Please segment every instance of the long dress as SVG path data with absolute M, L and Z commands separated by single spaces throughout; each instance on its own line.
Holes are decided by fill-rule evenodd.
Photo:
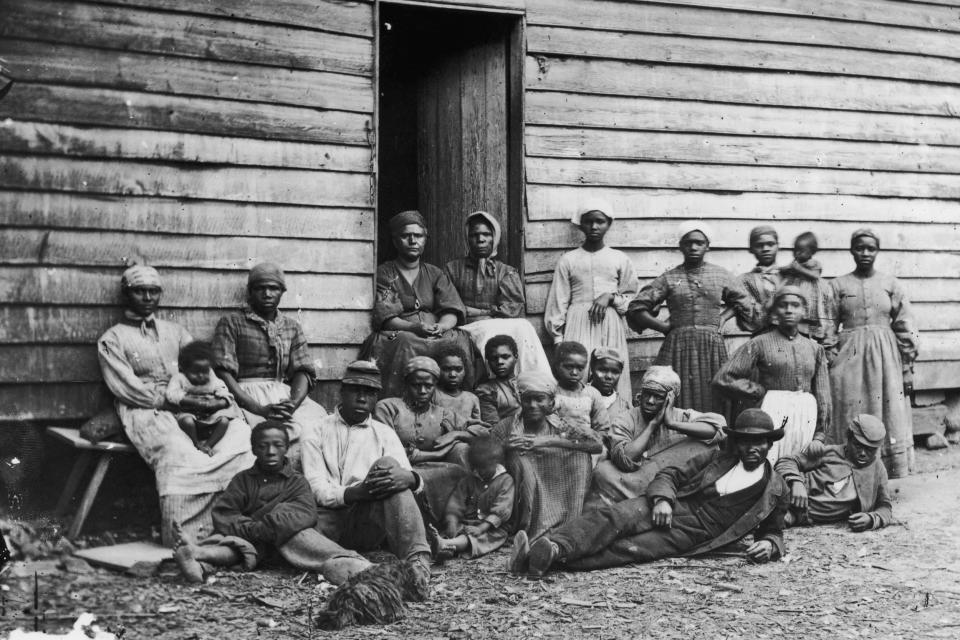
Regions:
M 451 343 L 459 345 L 467 356 L 463 386 L 468 389 L 474 387 L 476 352 L 469 335 L 458 327 L 448 330 L 438 339 L 420 337 L 409 331 L 383 329 L 383 325 L 392 318 L 399 318 L 412 322 L 432 324 L 445 314 L 454 314 L 459 325 L 465 319 L 465 309 L 459 294 L 448 276 L 438 267 L 421 262 L 418 274 L 412 284 L 403 277 L 394 260 L 380 265 L 377 269 L 376 284 L 376 296 L 373 312 L 373 324 L 375 331 L 366 340 L 360 350 L 360 358 L 375 360 L 381 371 L 383 386 L 381 398 L 398 397 L 403 393 L 404 367 L 412 357 L 420 355 L 432 356 L 442 344 Z
M 317 371 L 309 353 L 307 340 L 299 322 L 292 317 L 279 312 L 273 321 L 268 321 L 249 309 L 224 315 L 217 324 L 212 342 L 216 369 L 230 373 L 237 381 L 241 389 L 261 405 L 268 405 L 288 400 L 291 394 L 289 383 L 297 373 L 305 373 L 310 385 L 315 384 Z M 306 396 L 289 421 L 291 441 L 287 456 L 296 470 L 300 470 L 301 440 L 327 416 L 326 409 Z M 247 424 L 254 426 L 267 419 L 243 409 Z
M 610 458 L 600 462 L 593 471 L 590 489 L 585 502 L 584 511 L 642 496 L 647 487 L 659 470 L 666 467 L 682 465 L 692 457 L 718 447 L 725 437 L 722 430 L 727 424 L 723 416 L 715 413 L 703 413 L 689 409 L 672 408 L 672 420 L 676 422 L 705 424 L 715 428 L 713 436 L 706 439 L 696 439 L 662 425 L 652 426 L 644 416 L 640 408 L 636 407 L 614 418 L 609 434 L 605 438 Z M 650 434 L 639 461 L 627 456 L 625 447 L 651 429 L 655 430 Z
M 401 398 L 387 398 L 378 402 L 374 412 L 375 419 L 393 428 L 409 455 L 415 450 L 430 451 L 434 449 L 437 438 L 454 430 L 460 430 L 466 425 L 453 412 L 432 402 L 424 412 L 416 412 Z M 424 492 L 431 511 L 427 515 L 435 519 L 442 518 L 449 498 L 459 482 L 470 470 L 466 459 L 467 445 L 458 441 L 440 462 L 411 462 L 414 470 L 423 478 L 425 485 Z
M 845 441 L 846 431 L 855 415 L 863 413 L 880 418 L 886 427 L 886 439 L 881 455 L 891 478 L 907 475 L 912 447 L 912 414 L 903 390 L 903 372 L 910 369 L 918 354 L 919 338 L 909 301 L 903 288 L 895 277 L 880 273 L 867 278 L 851 273 L 832 280 L 831 285 L 836 312 L 834 316 L 840 328 L 838 349 L 830 371 L 834 412 L 832 427 L 827 433 L 829 444 L 841 444 Z
M 512 336 L 518 345 L 518 358 L 514 372 L 535 371 L 551 374 L 549 360 L 533 325 L 523 317 L 525 310 L 525 300 L 522 282 L 518 270 L 493 258 L 486 259 L 483 269 L 479 268 L 477 259 L 468 256 L 447 262 L 444 270 L 457 290 L 463 303 L 468 309 L 464 325 L 459 327 L 470 335 L 479 352 L 483 354 L 486 343 L 491 337 L 502 334 Z M 483 311 L 480 315 L 472 315 L 469 308 Z
M 581 343 L 590 354 L 597 347 L 603 346 L 618 349 L 624 358 L 628 358 L 627 327 L 623 317 L 638 286 L 632 263 L 624 252 L 607 247 L 592 253 L 579 248 L 563 255 L 557 264 L 546 303 L 544 319 L 545 327 L 555 342 L 574 341 Z M 613 303 L 607 307 L 603 320 L 597 325 L 590 320 L 589 311 L 596 297 L 609 293 L 614 293 Z M 632 397 L 629 366 L 619 380 L 618 392 L 625 397 Z
M 671 366 L 681 378 L 682 383 L 677 405 L 701 411 L 729 415 L 728 403 L 712 389 L 713 377 L 727 359 L 727 350 L 722 336 L 718 334 L 718 326 L 724 305 L 733 307 L 739 321 L 750 321 L 757 313 L 753 303 L 729 271 L 705 261 L 698 267 L 690 269 L 682 265 L 670 269 L 643 287 L 630 305 L 630 313 L 644 309 L 654 315 L 661 304 L 666 303 L 669 310 L 671 327 L 653 364 Z
M 127 436 L 155 474 L 160 499 L 162 540 L 165 545 L 172 546 L 175 540 L 172 523 L 180 522 L 186 532 L 201 540 L 213 533 L 211 510 L 213 501 L 235 475 L 250 466 L 254 459 L 250 449 L 250 428 L 241 418 L 231 420 L 226 433 L 210 456 L 198 450 L 178 425 L 173 413 L 163 409 L 166 386 L 176 370 L 180 348 L 193 340 L 188 332 L 178 324 L 157 319 L 149 319 L 141 322 L 125 321 L 108 329 L 98 340 L 98 355 L 104 381 L 116 399 L 116 409 Z
M 771 445 L 768 458 L 773 465 L 780 457 L 797 455 L 818 433 L 822 439 L 830 428 L 832 417 L 832 407 L 827 358 L 822 346 L 799 333 L 791 339 L 776 329 L 771 329 L 755 337 L 739 348 L 723 366 L 714 379 L 714 386 L 721 392 L 739 400 L 747 400 L 747 406 L 759 406 L 769 414 L 778 428 L 786 418 L 784 437 Z
M 533 539 L 581 514 L 593 464 L 592 455 L 585 451 L 549 447 L 530 450 L 522 453 L 511 451 L 506 456 L 506 466 L 514 480 L 516 488 L 515 522 L 517 529 L 523 529 Z M 538 432 L 525 431 L 521 415 L 517 415 L 501 421 L 493 430 L 493 435 L 505 444 L 515 435 L 548 435 L 559 436 L 573 441 L 600 440 L 598 434 L 580 429 L 564 422 L 555 413 L 549 416 Z

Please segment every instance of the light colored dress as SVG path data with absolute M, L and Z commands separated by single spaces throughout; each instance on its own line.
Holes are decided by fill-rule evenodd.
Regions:
M 177 358 L 181 348 L 193 340 L 188 332 L 178 324 L 149 318 L 141 321 L 129 319 L 108 329 L 98 341 L 98 354 L 104 381 L 116 399 L 116 410 L 128 438 L 155 473 L 161 506 L 162 539 L 166 546 L 174 543 L 173 522 L 178 520 L 188 533 L 201 540 L 213 533 L 211 510 L 213 501 L 236 474 L 252 465 L 254 459 L 250 449 L 250 428 L 241 418 L 233 420 L 211 456 L 198 450 L 178 425 L 173 413 L 165 410 L 165 392 L 170 379 L 177 371 Z
M 598 251 L 592 252 L 579 248 L 563 255 L 557 264 L 546 303 L 544 319 L 545 326 L 555 343 L 562 341 L 576 341 L 586 347 L 588 354 L 600 346 L 615 348 L 626 357 L 628 353 L 627 326 L 624 318 L 631 300 L 639 287 L 631 261 L 624 252 L 606 246 Z M 609 293 L 615 294 L 602 322 L 594 325 L 589 316 L 589 310 L 598 296 Z M 625 374 L 620 377 L 618 392 L 625 397 L 632 397 L 629 370 L 626 366 Z
M 911 370 L 918 353 L 919 338 L 908 297 L 896 277 L 880 273 L 864 279 L 850 272 L 831 281 L 832 295 L 836 310 L 834 314 L 840 330 L 838 348 L 831 365 L 830 377 L 832 390 L 834 419 L 827 435 L 828 444 L 843 444 L 850 423 L 857 414 L 869 414 L 881 419 L 887 430 L 882 455 L 890 477 L 895 478 L 907 475 L 912 446 L 912 414 L 903 390 L 903 372 Z

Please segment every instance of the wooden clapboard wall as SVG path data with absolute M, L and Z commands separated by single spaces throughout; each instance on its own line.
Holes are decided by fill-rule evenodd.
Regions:
M 913 300 L 922 340 L 917 389 L 960 387 L 960 203 L 960 2 L 930 4 L 880 0 L 701 0 L 645 2 L 562 0 L 528 0 L 525 117 L 527 219 L 525 264 L 529 312 L 541 315 L 555 261 L 580 238 L 567 221 L 575 204 L 594 195 L 611 200 L 619 215 L 607 239 L 632 257 L 642 283 L 680 262 L 674 231 L 676 221 L 690 217 L 707 217 L 716 231 L 709 259 L 739 274 L 754 266 L 745 248 L 749 229 L 760 221 L 774 223 L 786 248 L 800 231 L 813 230 L 819 237 L 825 274 L 832 277 L 853 270 L 847 249 L 851 231 L 868 224 L 884 238 L 878 268 L 902 277 Z M 646 367 L 657 352 L 662 336 L 646 334 L 631 341 L 634 371 Z
M 287 312 L 299 313 L 325 381 L 336 379 L 368 331 L 373 282 L 375 236 L 372 205 L 373 6 L 369 3 L 328 0 L 107 0 L 99 3 L 58 0 L 0 0 L 0 54 L 13 70 L 18 83 L 0 104 L 0 359 L 0 418 L 75 418 L 90 414 L 104 401 L 95 349 L 96 338 L 118 318 L 118 281 L 125 263 L 139 259 L 157 267 L 164 278 L 163 316 L 183 323 L 196 337 L 209 336 L 222 311 L 240 306 L 247 268 L 261 260 L 282 263 L 288 274 Z M 329 399 L 329 382 L 313 392 L 320 400 Z

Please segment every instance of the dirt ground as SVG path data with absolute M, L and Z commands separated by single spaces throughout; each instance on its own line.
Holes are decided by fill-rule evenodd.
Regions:
M 769 565 L 751 565 L 736 557 L 673 560 L 592 573 L 559 573 L 537 582 L 505 574 L 506 551 L 474 562 L 453 561 L 436 570 L 433 601 L 412 605 L 405 620 L 385 627 L 360 627 L 337 633 L 338 638 L 713 638 L 960 638 L 960 446 L 934 452 L 918 451 L 918 474 L 892 483 L 896 523 L 883 531 L 855 534 L 841 527 L 804 528 L 787 531 L 788 556 Z M 314 576 L 282 569 L 251 573 L 219 573 L 203 587 L 187 586 L 169 569 L 154 577 L 138 578 L 77 565 L 72 572 L 56 567 L 56 560 L 18 567 L 4 573 L 2 634 L 16 626 L 32 627 L 32 568 L 40 568 L 40 597 L 46 631 L 66 630 L 78 612 L 92 611 L 106 627 L 125 629 L 125 638 L 215 639 L 224 638 L 307 638 L 335 635 L 311 629 L 307 619 L 321 608 L 331 587 Z

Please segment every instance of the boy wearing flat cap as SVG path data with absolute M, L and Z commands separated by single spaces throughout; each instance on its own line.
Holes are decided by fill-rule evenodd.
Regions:
M 776 469 L 783 477 L 791 490 L 791 507 L 786 519 L 787 526 L 841 522 L 846 521 L 853 532 L 878 529 L 887 525 L 892 519 L 892 509 L 887 486 L 887 472 L 877 454 L 885 439 L 885 427 L 877 417 L 861 413 L 852 422 L 847 432 L 847 445 L 831 445 L 815 451 L 807 450 L 797 455 L 781 458 L 776 464 Z
M 783 437 L 783 430 L 774 428 L 771 418 L 760 409 L 748 409 L 740 414 L 733 428 L 725 428 L 729 441 L 728 451 L 712 451 L 696 456 L 683 465 L 663 468 L 648 486 L 646 495 L 588 512 L 557 528 L 528 546 L 523 532 L 516 536 L 509 570 L 538 577 L 556 565 L 573 570 L 589 570 L 655 560 L 672 556 L 689 556 L 710 552 L 753 532 L 755 541 L 746 551 L 747 557 L 757 562 L 765 562 L 783 555 L 783 520 L 788 508 L 788 488 L 766 459 L 771 443 Z

